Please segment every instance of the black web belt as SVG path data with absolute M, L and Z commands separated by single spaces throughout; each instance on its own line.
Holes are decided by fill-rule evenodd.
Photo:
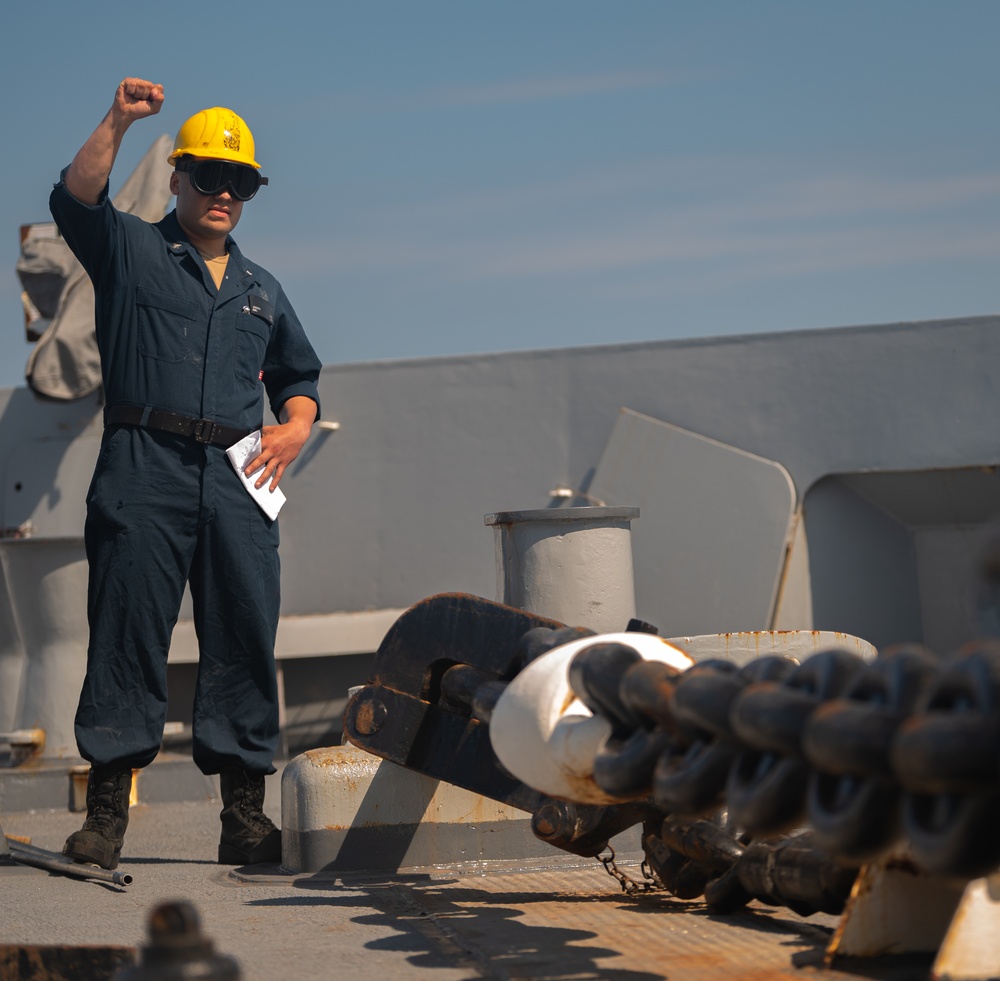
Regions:
M 105 426 L 117 424 L 134 425 L 166 432 L 191 438 L 198 442 L 227 448 L 246 436 L 251 431 L 225 426 L 208 419 L 200 419 L 165 410 L 149 409 L 139 406 L 120 405 L 105 408 Z

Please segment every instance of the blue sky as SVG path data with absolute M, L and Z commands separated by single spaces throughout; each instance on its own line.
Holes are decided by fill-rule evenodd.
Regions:
M 278 275 L 326 363 L 908 321 L 996 313 L 1000 251 L 1000 58 L 1000 3 L 995 0 L 698 0 L 428 0 L 307 3 L 246 0 L 237 5 L 36 2 L 5 12 L 0 129 L 8 138 L 0 212 L 0 302 L 4 315 L 0 385 L 20 384 L 27 355 L 15 268 L 20 224 L 46 220 L 50 183 L 103 116 L 121 76 L 140 75 L 165 84 L 162 114 L 131 129 L 111 183 L 115 190 L 157 135 L 174 132 L 186 116 L 210 104 L 230 105 L 248 121 L 270 184 L 246 210 L 236 235 L 244 252 Z

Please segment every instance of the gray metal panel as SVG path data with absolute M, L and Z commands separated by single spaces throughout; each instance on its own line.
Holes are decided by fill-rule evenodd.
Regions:
M 72 440 L 60 438 L 28 439 L 15 446 L 7 462 L 3 494 L 3 513 L 8 527 L 18 527 L 30 521 L 32 536 L 46 538 L 81 535 L 86 513 L 85 497 L 89 480 L 98 456 L 101 441 L 98 433 L 91 436 L 78 437 Z
M 971 468 L 945 469 L 874 473 L 840 474 L 837 480 L 874 505 L 891 514 L 908 526 L 949 526 L 981 524 L 995 521 L 1000 515 L 1000 474 L 995 466 L 982 466 Z
M 666 636 L 762 630 L 770 625 L 795 507 L 795 490 L 787 471 L 779 464 L 624 408 L 596 470 L 590 493 L 610 504 L 638 504 L 641 513 L 632 530 L 637 615 L 659 627 Z
M 979 610 L 977 606 L 976 576 L 986 551 L 997 546 L 999 528 L 994 524 L 987 523 L 979 526 L 919 527 L 911 530 L 917 570 L 923 642 L 933 650 L 948 654 L 964 643 L 997 631 L 997 620 L 988 618 L 992 610 Z
M 896 643 L 922 641 L 923 632 L 915 548 L 911 532 L 898 517 L 858 493 L 856 482 L 830 477 L 816 483 L 807 493 L 803 506 L 808 543 L 814 625 L 816 629 L 836 629 L 863 637 L 879 648 Z
M 804 503 L 815 626 L 822 628 L 837 623 L 841 629 L 859 632 L 879 645 L 903 641 L 920 641 L 943 653 L 995 627 L 979 622 L 975 605 L 975 577 L 985 549 L 995 544 L 1000 536 L 997 514 L 1000 503 L 1000 480 L 994 467 L 882 473 L 854 473 L 826 477 L 808 490 Z

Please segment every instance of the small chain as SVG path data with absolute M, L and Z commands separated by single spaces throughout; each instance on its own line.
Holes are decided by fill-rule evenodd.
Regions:
M 598 859 L 610 876 L 618 881 L 623 892 L 627 895 L 640 894 L 663 888 L 665 888 L 652 873 L 645 858 L 640 867 L 644 878 L 642 882 L 632 878 L 620 869 L 615 862 L 615 852 L 610 843 L 607 847 L 608 855 L 599 855 Z

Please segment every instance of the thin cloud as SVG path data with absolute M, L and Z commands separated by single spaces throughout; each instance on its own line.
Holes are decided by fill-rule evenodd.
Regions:
M 478 106 L 540 102 L 617 92 L 661 87 L 679 80 L 661 72 L 606 72 L 575 76 L 521 79 L 487 85 L 437 90 L 418 97 L 414 100 L 428 106 L 444 107 L 451 106 Z
M 866 174 L 826 175 L 780 179 L 748 172 L 752 166 L 729 163 L 722 168 L 711 161 L 695 159 L 646 162 L 519 187 L 467 192 L 370 212 L 366 220 L 371 228 L 419 226 L 442 228 L 525 212 L 538 224 L 562 220 L 551 213 L 561 208 L 578 216 L 598 213 L 602 207 L 624 212 L 643 211 L 651 221 L 658 221 L 663 210 L 669 210 L 674 220 L 734 224 L 744 221 L 785 221 L 836 216 L 886 214 L 919 214 L 992 200 L 1000 201 L 1000 171 L 909 179 Z M 672 206 L 649 204 L 666 198 L 676 201 Z
M 273 262 L 335 275 L 420 274 L 429 283 L 443 284 L 607 276 L 611 279 L 632 273 L 641 279 L 658 276 L 667 291 L 696 289 L 698 283 L 753 281 L 851 269 L 963 259 L 993 259 L 1000 255 L 1000 236 L 995 229 L 1000 200 L 1000 172 L 903 179 L 861 174 L 774 178 L 761 169 L 750 178 L 739 166 L 715 173 L 714 189 L 693 176 L 689 184 L 676 180 L 683 167 L 664 167 L 657 182 L 654 168 L 632 166 L 617 173 L 584 174 L 564 181 L 421 203 L 410 208 L 376 211 L 351 224 L 365 231 L 350 238 L 277 245 Z
M 1000 202 L 1000 172 L 965 175 L 953 175 L 937 178 L 902 179 L 863 175 L 826 177 L 796 181 L 762 190 L 760 194 L 718 213 L 715 219 L 729 222 L 793 220 L 855 215 L 917 215 L 991 200 Z
M 706 194 L 715 185 L 724 185 L 732 179 L 730 167 L 717 172 L 714 178 L 708 173 L 714 161 L 691 158 L 637 162 L 591 172 L 562 176 L 558 179 L 522 186 L 484 189 L 450 194 L 446 197 L 397 205 L 380 212 L 371 212 L 370 219 L 378 225 L 397 224 L 479 221 L 486 218 L 562 205 L 576 209 L 592 210 L 594 203 L 606 204 L 660 194 L 666 187 L 684 194 Z
M 726 249 L 707 261 L 702 257 L 688 256 L 669 265 L 635 264 L 626 267 L 636 274 L 627 278 L 607 277 L 602 279 L 596 289 L 605 298 L 649 299 L 702 294 L 747 284 L 853 271 L 959 261 L 1000 261 L 1000 238 L 991 227 L 975 229 L 944 225 L 924 227 L 916 237 L 910 230 L 868 228 L 836 234 L 821 231 L 796 235 L 748 237 L 726 243 Z M 694 243 L 710 250 L 712 243 Z
M 483 85 L 452 86 L 418 92 L 403 98 L 382 98 L 376 95 L 345 94 L 332 98 L 332 106 L 342 112 L 384 112 L 419 109 L 424 110 L 476 107 L 518 105 L 658 88 L 668 85 L 695 80 L 695 76 L 656 72 L 604 72 L 576 75 L 512 79 Z
M 565 277 L 634 270 L 656 269 L 659 275 L 687 277 L 700 268 L 738 270 L 742 264 L 755 270 L 750 278 L 759 279 L 761 270 L 769 269 L 769 279 L 788 275 L 959 258 L 994 258 L 1000 255 L 1000 236 L 991 228 L 970 228 L 961 224 L 929 222 L 916 227 L 868 226 L 836 230 L 825 228 L 779 230 L 749 229 L 664 229 L 659 233 L 605 235 L 601 240 L 574 241 L 555 238 L 490 255 L 471 255 L 464 267 L 465 278 L 498 279 L 521 279 L 555 276 Z

